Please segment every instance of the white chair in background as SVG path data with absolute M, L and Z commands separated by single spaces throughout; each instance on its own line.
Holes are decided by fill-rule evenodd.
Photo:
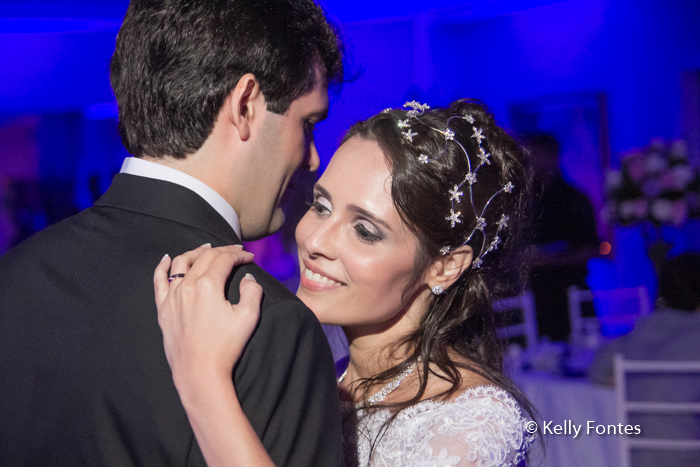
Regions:
M 519 296 L 502 299 L 495 302 L 493 306 L 495 312 L 507 312 L 513 310 L 520 310 L 522 320 L 520 323 L 508 325 L 501 327 L 497 330 L 498 337 L 502 339 L 520 336 L 524 336 L 526 343 L 526 347 L 536 344 L 538 340 L 538 334 L 533 292 L 528 290 Z
M 568 304 L 572 342 L 578 342 L 591 329 L 597 329 L 604 326 L 632 326 L 640 316 L 651 313 L 650 299 L 646 287 L 642 286 L 630 288 L 622 288 L 607 290 L 599 290 L 593 291 L 586 289 L 580 289 L 572 285 L 568 290 Z M 582 306 L 583 302 L 593 302 L 597 316 L 587 317 L 582 316 Z
M 570 334 L 572 343 L 577 343 L 582 340 L 586 330 L 595 327 L 597 330 L 599 325 L 596 317 L 583 317 L 581 304 L 585 302 L 593 302 L 593 294 L 591 290 L 585 289 L 580 289 L 573 285 L 568 288 L 568 307 L 570 323 Z
M 700 402 L 643 402 L 629 401 L 627 397 L 627 375 L 631 373 L 646 374 L 667 374 L 671 375 L 690 374 L 700 375 L 700 361 L 655 361 L 627 360 L 620 354 L 616 354 L 614 360 L 616 401 L 618 413 L 618 420 L 624 425 L 628 424 L 628 417 L 630 413 L 645 414 L 700 414 Z M 619 438 L 621 467 L 631 467 L 631 449 L 660 450 L 667 451 L 672 450 L 697 451 L 700 457 L 700 440 L 692 439 L 662 439 L 636 438 L 623 434 Z

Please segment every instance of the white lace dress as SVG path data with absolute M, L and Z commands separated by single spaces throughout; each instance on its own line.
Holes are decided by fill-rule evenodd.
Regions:
M 346 420 L 344 427 L 344 440 L 347 466 L 395 467 L 516 466 L 525 456 L 526 450 L 536 437 L 526 431 L 527 420 L 522 415 L 518 404 L 506 391 L 494 386 L 477 386 L 468 389 L 453 401 L 444 402 L 424 401 L 401 411 L 377 441 L 377 437 L 385 422 L 392 416 L 388 410 L 358 412 L 356 420 Z

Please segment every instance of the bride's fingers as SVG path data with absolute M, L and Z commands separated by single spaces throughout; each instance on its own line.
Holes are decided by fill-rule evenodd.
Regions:
M 249 274 L 246 274 L 239 284 L 240 298 L 239 303 L 233 306 L 234 310 L 248 316 L 252 321 L 254 317 L 253 324 L 256 324 L 260 313 L 260 308 L 263 292 L 263 288 L 256 281 L 253 275 Z
M 174 258 L 171 265 L 170 271 L 170 275 L 181 274 L 187 274 L 194 262 L 205 252 L 211 250 L 211 244 L 207 243 L 193 250 L 188 251 Z
M 160 307 L 166 298 L 172 282 L 168 279 L 175 274 L 185 274 L 189 269 L 191 264 L 205 251 L 211 249 L 211 244 L 207 243 L 195 249 L 178 256 L 173 260 L 166 254 L 156 268 L 154 272 L 154 288 L 156 301 L 156 305 Z M 179 283 L 180 278 L 174 280 Z
M 154 272 L 154 276 L 153 277 L 156 303 L 157 307 L 161 305 L 167 296 L 169 287 L 168 278 L 168 272 L 172 261 L 167 253 L 161 260 Z
M 209 280 L 218 288 L 223 289 L 224 285 L 234 266 L 245 263 L 251 262 L 255 257 L 252 253 L 244 251 L 241 245 L 232 245 L 228 246 L 215 248 L 201 255 L 192 266 L 188 274 L 188 280 L 193 281 L 202 278 Z

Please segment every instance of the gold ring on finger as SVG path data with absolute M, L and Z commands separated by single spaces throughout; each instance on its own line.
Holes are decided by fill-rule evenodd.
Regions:
M 168 279 L 168 282 L 171 282 L 177 279 L 180 279 L 185 277 L 185 274 L 183 273 L 177 273 L 179 274 L 175 274 L 171 275 Z

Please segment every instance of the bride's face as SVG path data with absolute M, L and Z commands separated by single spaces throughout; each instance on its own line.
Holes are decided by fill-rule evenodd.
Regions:
M 402 294 L 412 275 L 417 239 L 403 224 L 391 198 L 391 175 L 381 150 L 376 142 L 353 137 L 338 149 L 314 189 L 314 204 L 298 224 L 296 235 L 301 271 L 301 281 L 297 295 L 316 315 L 322 323 L 347 326 L 380 323 L 392 320 L 403 309 Z

